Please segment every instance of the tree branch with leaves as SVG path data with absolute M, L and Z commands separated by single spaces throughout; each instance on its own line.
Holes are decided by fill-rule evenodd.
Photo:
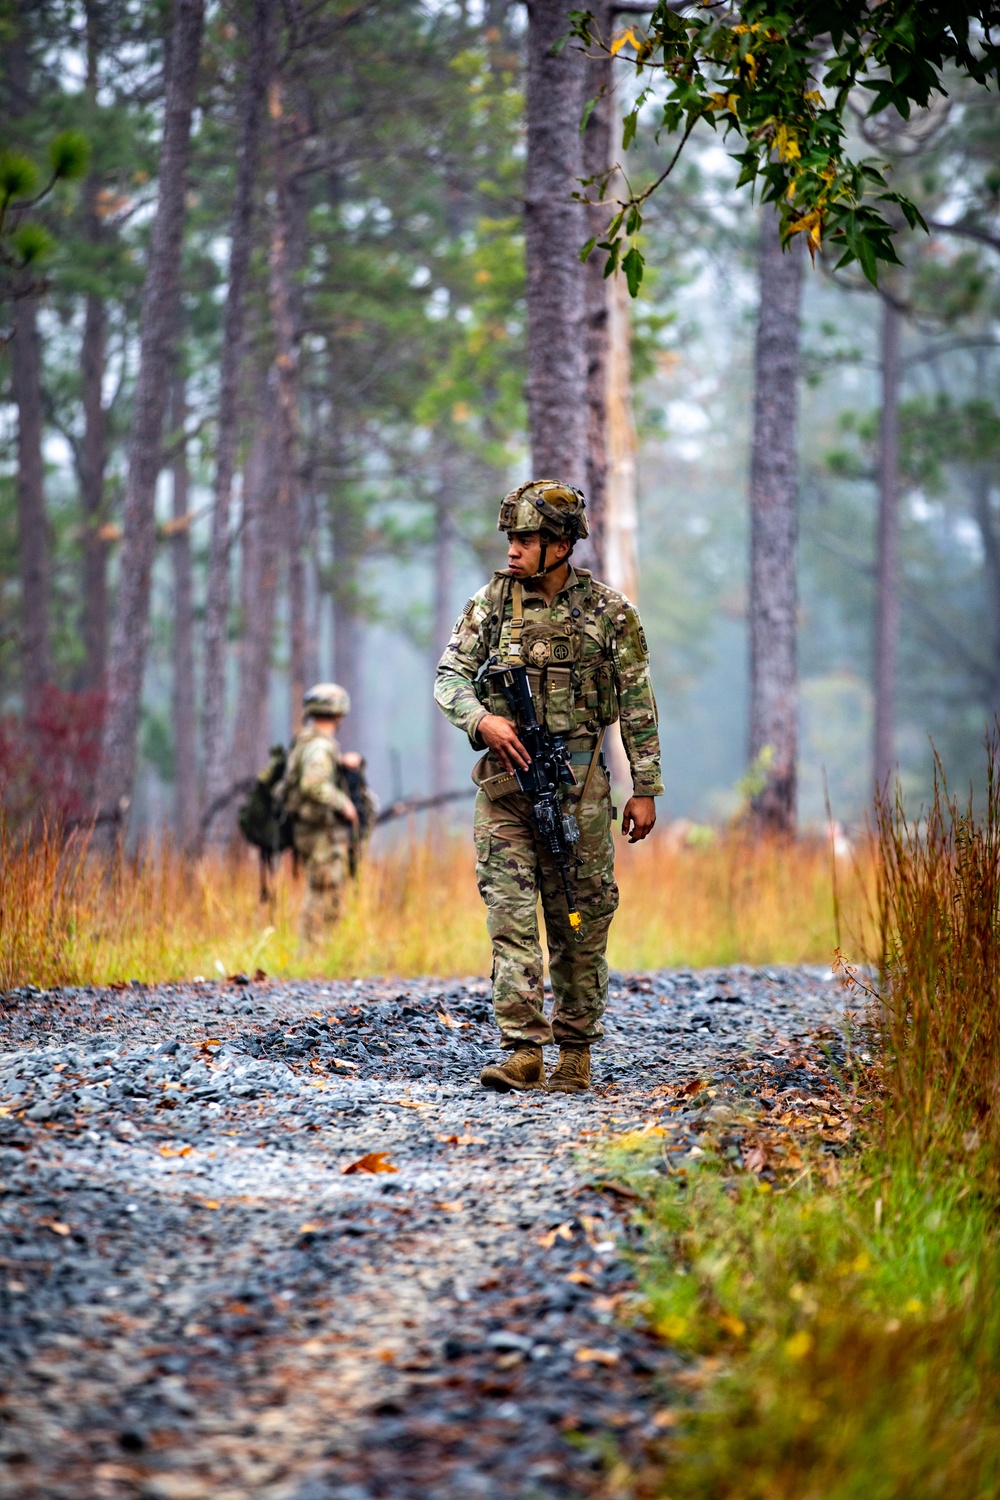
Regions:
M 600 36 L 591 11 L 571 11 L 572 35 L 586 49 L 597 48 L 628 61 L 641 85 L 623 122 L 622 147 L 627 151 L 649 106 L 659 109 L 656 137 L 682 135 L 662 174 L 649 185 L 606 200 L 611 172 L 583 182 L 585 191 L 614 210 L 604 239 L 594 236 L 580 252 L 585 259 L 598 247 L 607 251 L 607 275 L 621 267 L 635 296 L 645 264 L 638 240 L 644 205 L 674 168 L 691 133 L 700 121 L 738 140 L 739 186 L 759 187 L 763 201 L 777 205 L 783 243 L 803 234 L 812 256 L 828 245 L 839 255 L 838 268 L 857 260 L 869 281 L 876 285 L 879 263 L 899 263 L 893 244 L 896 218 L 927 228 L 915 203 L 888 185 L 885 162 L 873 157 L 854 159 L 850 152 L 851 107 L 867 94 L 866 119 L 892 109 L 904 118 L 948 92 L 949 74 L 987 85 L 1000 77 L 1000 5 L 990 0 L 814 0 L 745 0 L 734 5 L 721 0 L 658 0 L 644 30 L 634 21 L 613 37 Z

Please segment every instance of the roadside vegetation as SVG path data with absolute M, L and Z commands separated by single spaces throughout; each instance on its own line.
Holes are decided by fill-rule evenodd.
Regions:
M 297 953 L 298 915 L 304 888 L 287 859 L 275 879 L 273 902 L 261 905 L 257 864 L 249 855 L 188 860 L 167 847 L 112 864 L 91 855 L 84 839 L 62 846 L 53 836 L 24 846 L 6 838 L 0 854 L 0 988 L 211 978 L 260 969 L 278 976 L 469 975 L 489 972 L 489 951 L 468 836 L 413 836 L 372 854 L 326 949 L 304 958 Z M 663 966 L 827 962 L 836 945 L 833 863 L 825 844 L 752 842 L 735 834 L 698 848 L 674 848 L 664 836 L 639 849 L 622 851 L 618 864 L 623 903 L 612 929 L 609 957 L 613 967 L 629 971 Z M 844 944 L 851 954 L 863 957 L 866 930 L 873 932 L 871 859 L 864 852 L 856 862 L 841 861 L 837 876 Z
M 748 1115 L 740 1164 L 703 1136 L 706 1154 L 663 1177 L 656 1139 L 622 1143 L 610 1154 L 613 1171 L 642 1195 L 646 1235 L 641 1266 L 645 1313 L 686 1364 L 657 1420 L 662 1434 L 642 1475 L 611 1472 L 608 1494 L 692 1500 L 893 1500 L 986 1500 L 1000 1492 L 1000 1307 L 994 1294 L 1000 1272 L 1000 920 L 1000 794 L 996 744 L 991 749 L 988 806 L 981 820 L 948 798 L 940 776 L 929 817 L 914 829 L 898 806 L 882 811 L 877 865 L 879 956 L 877 983 L 855 980 L 865 1004 L 836 1082 L 842 1109 L 857 1123 L 846 1144 L 834 1147 L 809 1099 L 777 1098 L 769 1114 L 802 1127 L 783 1159 L 753 1146 L 754 1123 Z

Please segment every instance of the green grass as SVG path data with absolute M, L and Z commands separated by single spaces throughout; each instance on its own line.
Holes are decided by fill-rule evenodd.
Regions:
M 709 1158 L 685 1179 L 667 1179 L 646 1202 L 647 1243 L 641 1269 L 646 1315 L 663 1339 L 685 1356 L 688 1364 L 660 1418 L 665 1436 L 635 1494 L 687 1500 L 953 1500 L 985 1500 L 1000 1493 L 1000 1311 L 995 1294 L 1000 1264 L 997 1204 L 984 1196 L 973 1177 L 931 1182 L 900 1171 L 861 1175 L 874 1164 L 870 1157 L 845 1173 L 834 1190 L 810 1172 L 789 1189 L 772 1189 Z M 631 1180 L 648 1190 L 649 1178 L 633 1153 Z

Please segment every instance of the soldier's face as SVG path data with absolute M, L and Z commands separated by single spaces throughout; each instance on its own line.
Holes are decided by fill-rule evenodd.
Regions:
M 527 578 L 534 576 L 538 572 L 541 565 L 542 545 L 540 533 L 509 533 L 507 558 L 509 571 L 514 577 Z M 568 554 L 569 546 L 564 540 L 547 543 L 545 560 L 547 566 L 560 560 Z

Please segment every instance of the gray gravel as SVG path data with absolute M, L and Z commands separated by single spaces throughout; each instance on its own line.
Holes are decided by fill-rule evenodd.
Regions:
M 666 1130 L 661 1171 L 696 1154 L 716 1096 L 704 1093 L 681 1110 L 663 1087 L 703 1076 L 727 1094 L 754 1095 L 753 1059 L 767 1057 L 770 1087 L 808 1090 L 815 1078 L 796 1044 L 825 1028 L 835 1047 L 843 993 L 823 969 L 732 969 L 614 976 L 606 1042 L 595 1054 L 594 1090 L 587 1096 L 491 1095 L 478 1088 L 478 1069 L 497 1054 L 484 981 L 248 982 L 11 994 L 0 998 L 0 1462 L 0 1497 L 143 1497 L 147 1500 L 385 1500 L 596 1495 L 608 1436 L 626 1454 L 639 1451 L 677 1359 L 632 1318 L 627 1197 L 600 1182 L 590 1151 L 597 1136 L 658 1123 Z M 367 1153 L 382 1153 L 395 1172 L 344 1174 Z

